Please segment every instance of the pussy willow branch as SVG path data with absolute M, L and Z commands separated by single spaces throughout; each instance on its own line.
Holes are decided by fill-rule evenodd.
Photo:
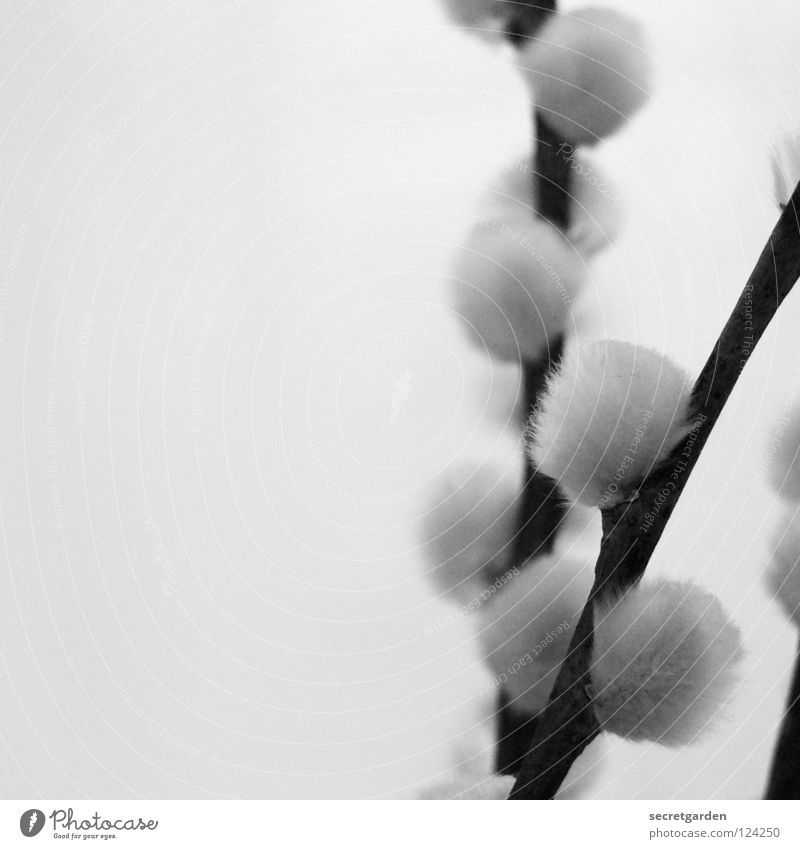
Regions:
M 540 474 L 534 465 L 528 460 L 528 471 L 520 509 L 518 531 L 515 541 L 514 563 L 521 565 L 535 555 L 547 553 L 552 550 L 558 526 L 563 517 L 565 504 L 552 480 Z M 534 182 L 532 189 L 537 214 L 563 230 L 568 227 L 570 214 L 570 189 L 572 169 L 568 158 L 561 154 L 562 142 L 537 112 L 534 116 L 535 129 Z M 523 362 L 523 378 L 526 412 L 530 413 L 544 387 L 547 373 L 560 358 L 563 347 L 563 335 L 558 335 L 549 341 L 548 349 L 540 360 Z
M 551 552 L 566 506 L 554 482 L 539 472 L 528 460 L 526 478 L 520 503 L 518 525 L 513 554 L 513 564 L 520 566 L 532 558 Z M 534 142 L 532 195 L 537 214 L 565 231 L 569 223 L 571 168 L 568 159 L 561 154 L 562 142 L 539 113 L 534 109 Z M 517 772 L 528 749 L 536 727 L 536 717 L 517 710 L 502 691 L 498 701 L 498 740 L 495 768 L 498 773 L 511 774 Z M 563 335 L 551 339 L 547 352 L 540 360 L 523 362 L 523 392 L 527 415 L 533 409 L 543 388 L 547 373 L 560 358 L 563 348 Z M 512 43 L 521 45 L 536 32 L 556 6 L 555 0 L 521 5 L 507 34 Z
M 693 388 L 693 430 L 642 484 L 633 500 L 602 511 L 603 537 L 592 590 L 572 638 L 566 660 L 562 666 L 548 704 L 539 721 L 534 741 L 517 778 L 509 799 L 546 799 L 554 797 L 573 762 L 601 730 L 591 703 L 589 671 L 593 644 L 593 603 L 601 594 L 629 587 L 641 578 L 695 465 L 745 365 L 778 308 L 800 276 L 800 189 L 798 185 L 773 231 L 713 351 Z
M 786 708 L 773 757 L 766 795 L 766 799 L 800 800 L 800 647 L 798 647 L 793 676 Z
M 520 505 L 517 533 L 514 543 L 513 562 L 518 568 L 534 557 L 546 554 L 552 551 L 565 508 L 565 501 L 558 491 L 555 482 L 540 473 L 527 460 L 528 465 Z M 536 717 L 515 707 L 502 690 L 498 696 L 497 719 L 497 745 L 495 761 L 495 771 L 502 774 L 516 774 L 528 750 L 536 728 Z M 548 353 L 542 361 L 523 363 L 524 396 L 528 412 L 532 409 L 544 384 L 545 375 L 562 354 L 563 338 L 558 336 L 550 346 Z

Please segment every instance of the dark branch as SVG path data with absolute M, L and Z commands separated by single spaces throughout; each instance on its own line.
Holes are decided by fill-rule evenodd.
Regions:
M 541 473 L 528 460 L 527 475 L 521 499 L 517 534 L 515 538 L 513 561 L 518 567 L 534 557 L 552 552 L 560 524 L 566 512 L 567 503 L 558 490 L 555 482 Z M 549 355 L 543 363 L 525 363 L 523 367 L 525 398 L 530 412 L 544 386 L 545 374 L 559 361 L 563 347 L 563 337 L 557 337 L 549 351 Z
M 766 795 L 766 799 L 800 800 L 800 735 L 800 647 L 795 662 L 794 671 L 787 706 L 774 752 Z
M 551 552 L 567 506 L 554 481 L 543 475 L 528 461 L 515 542 L 513 561 L 519 567 L 534 558 Z M 570 215 L 570 190 L 572 170 L 568 158 L 562 154 L 563 144 L 540 114 L 534 110 L 534 142 L 532 195 L 537 214 L 563 230 L 568 227 Z M 535 717 L 515 710 L 508 702 L 506 695 L 501 692 L 498 704 L 498 740 L 495 771 L 506 774 L 516 772 L 529 746 L 536 727 Z M 554 339 L 541 360 L 523 362 L 523 387 L 527 417 L 532 411 L 543 388 L 547 374 L 559 361 L 563 350 L 564 338 L 560 336 Z M 507 32 L 510 42 L 519 46 L 532 36 L 556 7 L 556 1 L 541 2 L 521 4 Z
M 497 748 L 495 758 L 495 772 L 506 775 L 515 775 L 519 770 L 528 751 L 536 729 L 537 716 L 516 709 L 506 693 L 501 690 L 498 699 L 497 724 Z
M 570 220 L 572 164 L 569 157 L 564 154 L 565 147 L 572 151 L 572 146 L 553 131 L 545 118 L 537 112 L 535 116 L 536 150 L 534 173 L 534 194 L 538 214 L 551 222 L 563 231 L 567 229 Z
M 513 44 L 520 46 L 538 30 L 547 18 L 556 8 L 556 0 L 517 0 L 516 7 L 507 24 L 505 36 Z

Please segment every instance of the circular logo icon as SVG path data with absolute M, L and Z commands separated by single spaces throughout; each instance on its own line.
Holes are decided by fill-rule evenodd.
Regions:
M 44 827 L 45 821 L 45 815 L 41 810 L 33 808 L 26 811 L 20 816 L 20 830 L 22 834 L 28 837 L 32 837 L 38 835 Z

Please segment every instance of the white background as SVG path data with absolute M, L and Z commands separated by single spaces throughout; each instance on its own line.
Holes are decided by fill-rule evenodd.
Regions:
M 0 796 L 7 798 L 319 798 L 410 797 L 420 784 L 443 776 L 475 743 L 482 707 L 475 696 L 485 678 L 465 623 L 424 636 L 448 611 L 420 578 L 418 519 L 425 482 L 510 416 L 515 376 L 468 347 L 448 307 L 444 274 L 481 191 L 505 161 L 528 148 L 529 97 L 508 55 L 447 26 L 434 0 L 335 2 L 21 2 L 5 0 L 0 9 L 0 405 Z M 694 371 L 700 368 L 777 215 L 770 198 L 769 147 L 779 129 L 800 122 L 800 12 L 793 0 L 637 2 L 628 5 L 648 26 L 659 81 L 651 107 L 598 154 L 626 196 L 629 224 L 617 246 L 598 263 L 578 317 L 581 336 L 629 338 L 663 349 Z M 749 653 L 744 681 L 728 722 L 703 746 L 676 752 L 609 741 L 605 769 L 591 795 L 602 798 L 759 798 L 796 638 L 760 587 L 768 536 L 780 513 L 762 478 L 770 427 L 787 404 L 797 403 L 800 296 L 791 297 L 745 372 L 651 566 L 654 571 L 692 576 L 719 594 L 743 630 Z M 411 392 L 392 420 L 393 384 L 408 372 Z M 596 528 L 576 542 L 592 557 Z

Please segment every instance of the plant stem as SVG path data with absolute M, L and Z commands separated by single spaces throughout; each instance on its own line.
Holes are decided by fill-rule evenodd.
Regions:
M 555 482 L 540 473 L 528 457 L 527 462 L 528 471 L 522 499 L 513 562 L 520 566 L 536 555 L 549 553 L 553 547 L 558 529 L 567 505 L 558 492 Z M 570 190 L 572 170 L 569 160 L 561 154 L 561 142 L 540 114 L 534 113 L 535 140 L 533 197 L 537 215 L 563 230 L 568 227 L 570 215 Z M 523 365 L 523 380 L 527 414 L 531 413 L 544 389 L 547 374 L 559 361 L 563 350 L 564 338 L 560 335 L 555 337 L 542 359 L 535 361 L 526 361 Z
M 504 775 L 514 775 L 518 772 L 527 753 L 536 730 L 537 716 L 515 709 L 506 692 L 501 690 L 498 696 L 497 725 L 497 747 L 495 757 L 495 772 Z
M 543 218 L 551 222 L 563 231 L 568 228 L 570 216 L 570 194 L 572 171 L 572 165 L 569 157 L 563 155 L 564 146 L 569 144 L 554 132 L 545 118 L 536 111 L 534 118 L 536 145 L 534 176 L 535 181 L 534 190 L 537 213 Z
M 558 530 L 566 509 L 566 502 L 560 494 L 554 481 L 538 472 L 530 461 L 526 459 L 527 475 L 523 490 L 512 561 L 518 568 L 535 557 L 552 552 Z M 498 695 L 497 718 L 497 748 L 495 762 L 495 771 L 502 774 L 512 774 L 517 771 L 534 735 L 536 724 L 536 716 L 514 709 L 503 691 Z M 558 337 L 552 345 L 544 362 L 528 362 L 523 365 L 524 395 L 530 412 L 544 385 L 545 376 L 551 367 L 560 357 L 563 345 L 563 337 Z
M 561 154 L 561 141 L 538 112 L 534 109 L 533 121 L 534 127 L 533 184 L 532 189 L 533 205 L 538 215 L 564 230 L 569 225 L 571 169 L 570 161 Z M 528 470 L 520 510 L 517 536 L 515 541 L 514 564 L 521 565 L 535 555 L 547 553 L 552 550 L 557 530 L 565 510 L 564 502 L 559 496 L 554 482 L 540 473 L 528 459 Z M 526 415 L 532 411 L 544 386 L 547 374 L 560 358 L 563 348 L 563 335 L 553 339 L 542 359 L 523 362 L 523 389 L 526 406 Z M 515 15 L 516 29 L 526 37 L 531 37 L 548 15 L 555 11 L 556 1 L 520 3 Z M 513 42 L 515 37 L 506 33 Z
M 517 534 L 515 538 L 512 562 L 519 567 L 534 557 L 549 553 L 553 549 L 558 528 L 566 510 L 566 502 L 559 493 L 555 482 L 539 472 L 530 460 L 526 458 L 527 474 L 520 504 Z M 523 369 L 524 395 L 529 415 L 543 389 L 547 372 L 559 361 L 563 347 L 563 337 L 559 336 L 554 341 L 543 361 L 524 363 Z
M 519 567 L 533 558 L 552 552 L 560 523 L 565 513 L 566 503 L 557 490 L 555 482 L 543 475 L 526 459 L 527 475 L 523 490 L 512 562 Z M 497 746 L 495 760 L 495 771 L 501 774 L 516 774 L 534 736 L 537 719 L 534 715 L 515 709 L 505 692 L 498 693 L 497 718 Z M 544 385 L 544 379 L 551 366 L 560 357 L 564 338 L 558 337 L 549 351 L 545 362 L 523 364 L 524 395 L 529 413 Z
M 519 46 L 532 36 L 544 22 L 549 14 L 555 10 L 557 4 L 555 0 L 517 0 L 516 9 L 508 21 L 505 34 L 508 40 L 513 44 Z
M 766 795 L 766 799 L 800 800 L 800 770 L 798 762 L 800 758 L 800 646 L 795 663 L 788 701 L 774 753 Z
M 512 563 L 520 567 L 533 558 L 551 552 L 566 509 L 566 503 L 559 493 L 555 482 L 540 473 L 528 458 Z M 569 160 L 562 153 L 562 142 L 539 113 L 534 109 L 534 141 L 532 197 L 537 214 L 563 230 L 568 227 L 570 212 L 570 188 L 572 171 Z M 495 768 L 498 773 L 511 774 L 517 771 L 536 729 L 536 717 L 514 709 L 506 694 L 501 691 L 497 700 L 498 739 Z M 523 389 L 527 415 L 532 411 L 544 386 L 547 374 L 561 358 L 564 342 L 563 335 L 554 338 L 545 355 L 540 360 L 523 362 Z M 518 46 L 533 35 L 556 6 L 556 1 L 531 3 L 520 9 L 507 35 Z
M 568 655 L 559 673 L 547 708 L 541 715 L 532 747 L 522 766 L 509 799 L 548 799 L 554 796 L 575 759 L 600 731 L 588 691 L 593 640 L 593 604 L 601 593 L 624 591 L 640 579 L 694 468 L 744 366 L 775 313 L 800 276 L 800 188 L 799 184 L 773 231 L 693 390 L 694 426 L 690 433 L 642 484 L 633 500 L 603 511 L 603 540 L 595 571 L 595 582 L 571 641 Z

